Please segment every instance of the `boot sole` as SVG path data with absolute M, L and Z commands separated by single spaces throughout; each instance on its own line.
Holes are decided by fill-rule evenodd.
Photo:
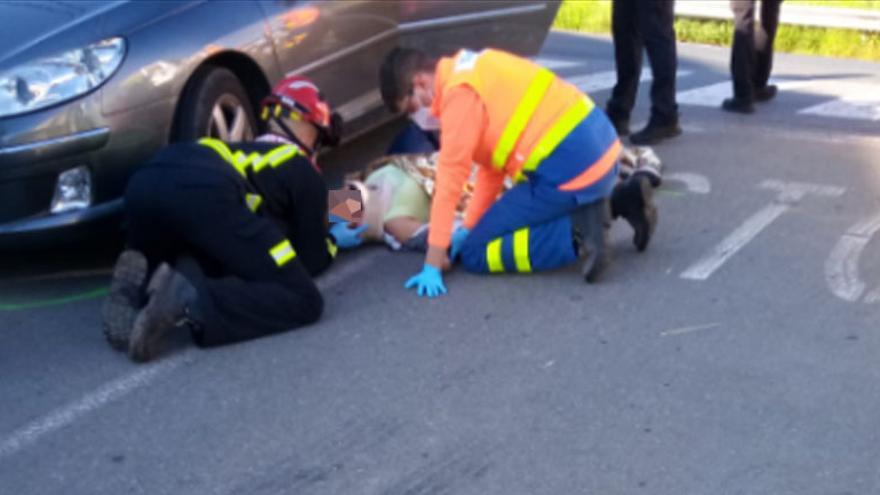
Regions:
M 135 319 L 129 342 L 128 352 L 131 359 L 137 362 L 146 362 L 156 357 L 161 351 L 164 337 L 175 325 L 175 321 L 166 317 L 158 308 L 161 304 L 161 300 L 173 276 L 173 272 L 169 264 L 163 263 L 156 271 L 149 283 L 147 291 L 151 301 L 140 311 Z
M 136 251 L 128 250 L 121 254 L 115 265 L 109 293 L 102 306 L 102 328 L 104 336 L 113 349 L 120 351 L 127 350 L 135 319 L 139 310 L 139 301 L 132 299 L 132 295 L 139 293 L 147 275 L 147 260 L 142 254 Z

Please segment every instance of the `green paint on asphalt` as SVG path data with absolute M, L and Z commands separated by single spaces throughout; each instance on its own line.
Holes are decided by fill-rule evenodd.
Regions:
M 668 196 L 680 197 L 686 195 L 686 193 L 679 191 L 668 189 L 664 189 L 660 188 L 662 189 L 657 189 L 655 193 Z
M 109 291 L 107 287 L 100 287 L 89 291 L 62 297 L 32 301 L 28 301 L 15 303 L 0 303 L 0 311 L 14 311 L 55 306 L 61 305 L 73 302 L 100 298 L 106 296 Z

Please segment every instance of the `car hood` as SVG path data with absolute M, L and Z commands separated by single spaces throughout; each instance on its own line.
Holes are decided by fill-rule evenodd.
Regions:
M 114 36 L 125 36 L 141 26 L 168 15 L 173 15 L 195 2 L 171 2 L 54 0 L 42 1 L 0 2 L 0 71 L 13 65 L 41 57 L 53 55 L 67 50 L 74 49 Z

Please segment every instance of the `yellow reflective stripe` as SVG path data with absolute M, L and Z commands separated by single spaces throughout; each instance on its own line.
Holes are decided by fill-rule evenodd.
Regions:
M 547 69 L 541 68 L 531 82 L 525 93 L 507 123 L 493 153 L 492 162 L 496 168 L 503 168 L 522 133 L 550 85 L 555 77 L 553 73 Z
M 278 150 L 274 150 L 272 154 L 269 155 L 273 157 L 269 161 L 270 165 L 275 168 L 291 158 L 297 155 L 299 151 L 297 147 L 288 145 L 282 149 Z M 279 153 L 276 155 L 274 155 L 275 151 Z
M 223 160 L 227 162 L 235 168 L 240 174 L 244 175 L 242 170 L 241 170 L 236 166 L 234 157 L 228 146 L 224 142 L 214 138 L 203 138 L 197 142 L 200 143 L 198 144 L 212 148 L 215 152 L 219 154 Z
M 296 253 L 289 241 L 285 239 L 271 248 L 269 252 L 275 261 L 277 266 L 282 267 L 288 262 L 296 257 Z
M 283 161 L 288 159 L 292 156 L 296 155 L 298 151 L 297 147 L 290 145 L 282 145 L 275 148 L 265 155 L 260 157 L 259 160 L 254 162 L 253 167 L 254 171 L 258 172 L 270 164 L 275 167 Z
M 338 246 L 335 244 L 333 242 L 330 238 L 327 238 L 326 241 L 328 251 L 332 258 L 336 258 L 338 251 Z
M 245 195 L 245 200 L 248 207 L 252 212 L 256 212 L 259 207 L 262 203 L 263 199 L 260 195 L 256 194 L 251 194 L 249 193 Z
M 515 231 L 513 235 L 513 252 L 517 271 L 523 273 L 531 272 L 531 268 L 529 256 L 529 228 L 528 227 Z
M 595 106 L 594 102 L 588 97 L 584 97 L 566 111 L 541 138 L 532 150 L 523 167 L 523 171 L 528 172 L 534 171 L 543 160 L 552 153 L 562 140 L 582 121 L 591 113 Z
M 486 252 L 488 268 L 491 273 L 499 273 L 504 272 L 504 266 L 501 254 L 502 246 L 502 238 L 499 238 L 492 241 L 487 245 Z

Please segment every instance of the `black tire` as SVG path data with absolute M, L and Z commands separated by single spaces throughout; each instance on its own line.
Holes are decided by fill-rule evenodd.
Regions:
M 257 123 L 250 100 L 239 79 L 229 69 L 208 65 L 198 69 L 187 85 L 180 102 L 177 118 L 171 138 L 172 141 L 194 141 L 207 136 L 229 141 L 245 141 L 252 140 L 257 132 Z M 214 108 L 219 105 L 222 114 L 226 116 L 228 122 L 227 131 L 233 131 L 239 105 L 243 113 L 241 117 L 246 129 L 241 135 L 223 134 L 212 116 Z

